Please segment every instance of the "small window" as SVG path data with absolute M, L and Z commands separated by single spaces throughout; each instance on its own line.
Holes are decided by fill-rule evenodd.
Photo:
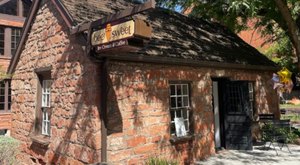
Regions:
M 4 31 L 5 31 L 4 27 L 0 26 L 0 55 L 4 55 L 4 35 L 5 37 Z
M 172 83 L 174 84 L 170 84 L 170 106 L 171 124 L 170 129 L 172 137 L 173 136 L 179 137 L 186 136 L 190 133 L 190 123 L 189 119 L 190 115 L 190 105 L 189 84 L 183 83 Z
M 11 101 L 11 85 L 9 80 L 4 80 L 6 81 L 1 81 L 0 84 L 0 112 L 8 112 L 10 111 Z
M 19 41 L 21 34 L 21 29 L 19 28 L 12 28 L 11 37 L 11 54 L 14 55 Z
M 42 83 L 42 116 L 42 134 L 45 135 L 50 135 L 50 117 L 49 113 L 50 109 L 50 98 L 51 84 L 51 80 L 43 80 Z
M 45 70 L 38 72 L 39 84 L 38 82 L 37 101 L 36 116 L 35 133 L 38 135 L 42 134 L 40 135 L 50 136 L 51 134 L 50 130 L 51 126 L 51 86 L 52 82 L 51 78 L 51 74 L 50 70 L 44 71 Z

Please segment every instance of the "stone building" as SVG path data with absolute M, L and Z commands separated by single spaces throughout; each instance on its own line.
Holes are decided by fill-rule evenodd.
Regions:
M 90 22 L 133 6 L 130 2 L 123 0 L 80 1 L 70 0 L 35 0 L 29 14 L 19 47 L 9 67 L 9 74 L 13 74 L 12 79 L 12 136 L 22 141 L 22 151 L 31 158 L 22 160 L 28 163 L 87 164 L 101 162 L 116 164 L 141 164 L 150 157 L 161 157 L 174 160 L 187 164 L 214 154 L 217 149 L 223 147 L 230 149 L 252 149 L 252 127 L 259 113 L 272 113 L 279 117 L 278 99 L 270 81 L 272 74 L 276 69 L 275 65 L 255 49 L 244 42 L 238 37 L 219 24 L 199 19 L 195 19 L 164 9 L 152 9 L 124 19 L 138 19 L 146 21 L 152 28 L 151 38 L 137 49 L 131 50 L 118 48 L 96 53 L 87 43 L 90 35 L 85 32 L 74 32 L 75 27 L 85 22 Z
M 30 3 L 20 0 L 0 0 L 0 135 L 9 135 L 11 125 L 10 100 L 10 80 L 9 76 L 5 74 L 7 70 L 10 61 L 16 49 L 19 39 L 21 35 L 21 32 L 25 18 L 30 6 Z

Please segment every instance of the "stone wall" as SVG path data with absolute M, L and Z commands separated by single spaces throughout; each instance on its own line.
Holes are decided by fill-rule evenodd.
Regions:
M 29 161 L 24 164 L 48 162 L 66 164 L 83 164 L 96 162 L 100 162 L 100 123 L 98 109 L 100 99 L 99 94 L 100 84 L 98 79 L 101 75 L 97 74 L 99 69 L 89 58 L 85 56 L 82 46 L 78 44 L 83 40 L 80 36 L 70 36 L 68 33 L 69 30 L 51 1 L 43 1 L 34 22 L 14 74 L 12 82 L 12 121 L 12 136 L 22 141 L 22 151 L 30 155 Z M 36 110 L 37 88 L 38 78 L 35 69 L 52 66 L 51 75 L 53 81 L 51 95 L 51 108 L 52 112 L 51 121 L 51 136 L 49 140 L 51 143 L 47 146 L 43 146 L 38 142 L 31 140 L 35 138 L 33 134 Z
M 198 68 L 144 64 L 130 63 L 111 63 L 109 69 L 111 89 L 110 90 L 108 113 L 109 119 L 109 136 L 108 140 L 109 160 L 114 163 L 127 164 L 136 164 L 150 157 L 154 157 L 158 156 L 173 160 L 176 159 L 182 163 L 191 163 L 196 159 L 202 159 L 207 157 L 214 153 L 214 125 L 212 101 L 212 77 L 226 77 L 235 80 L 246 80 L 255 82 L 255 96 L 256 100 L 255 107 L 255 117 L 259 113 L 273 113 L 277 111 L 278 100 L 275 93 L 272 89 L 271 78 L 271 72 L 264 72 L 237 70 L 220 70 L 204 68 Z M 177 144 L 170 144 L 170 134 L 169 125 L 170 121 L 169 104 L 169 81 L 183 80 L 191 82 L 191 101 L 193 118 L 194 140 L 184 142 Z
M 100 93 L 101 86 L 100 81 L 100 64 L 93 63 L 91 59 L 85 55 L 82 46 L 86 43 L 82 37 L 68 34 L 68 29 L 58 12 L 50 1 L 43 1 L 29 35 L 12 79 L 12 136 L 22 141 L 23 163 L 28 164 L 48 163 L 73 164 L 84 164 L 100 162 L 101 137 L 100 130 L 99 107 L 101 102 Z M 140 164 L 149 157 L 158 156 L 170 159 L 177 159 L 181 162 L 189 163 L 196 159 L 202 159 L 214 153 L 214 140 L 212 102 L 212 77 L 228 77 L 234 80 L 250 80 L 255 82 L 255 93 L 257 113 L 266 113 L 276 109 L 277 99 L 270 81 L 272 74 L 268 72 L 263 72 L 232 70 L 220 70 L 204 68 L 199 68 L 115 62 L 111 61 L 108 66 L 109 79 L 108 116 L 108 161 L 117 164 Z M 175 145 L 170 143 L 169 124 L 170 120 L 169 105 L 169 80 L 187 80 L 191 82 L 191 98 L 193 118 L 194 140 L 180 143 Z M 46 146 L 35 140 L 34 130 L 36 107 L 38 78 L 35 69 L 52 66 L 51 75 L 53 81 L 51 95 L 51 107 L 52 111 L 50 144 Z

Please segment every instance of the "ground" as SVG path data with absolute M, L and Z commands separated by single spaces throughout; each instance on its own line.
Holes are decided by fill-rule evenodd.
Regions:
M 273 148 L 268 150 L 264 149 L 263 145 L 255 146 L 253 151 L 227 150 L 221 151 L 217 154 L 203 161 L 199 161 L 194 164 L 199 165 L 299 165 L 300 163 L 300 147 L 299 145 L 295 145 L 289 144 L 288 146 L 292 153 L 289 153 L 286 147 L 284 147 L 281 151 L 277 145 L 275 145 L 278 152 L 278 156 Z

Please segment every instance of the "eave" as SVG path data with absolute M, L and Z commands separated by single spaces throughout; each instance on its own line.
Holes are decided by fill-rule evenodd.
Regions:
M 24 17 L 15 16 L 11 15 L 5 14 L 0 13 L 0 26 L 7 26 L 14 27 L 18 27 L 22 28 L 24 24 L 26 18 Z

